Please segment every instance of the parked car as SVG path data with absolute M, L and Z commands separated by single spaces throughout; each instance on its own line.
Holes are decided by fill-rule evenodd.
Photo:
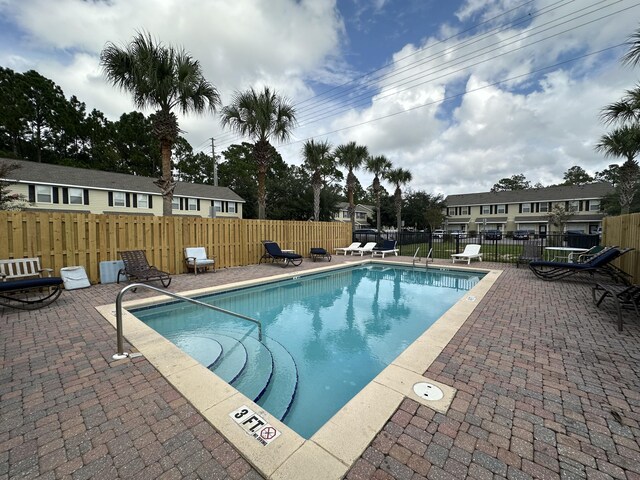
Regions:
M 484 236 L 485 240 L 501 240 L 502 238 L 502 232 L 499 230 L 486 230 Z
M 461 239 L 466 238 L 466 232 L 458 230 L 453 230 L 448 233 L 453 237 L 457 237 Z
M 446 231 L 439 229 L 432 231 L 432 237 L 442 239 L 444 236 Z
M 530 231 L 526 230 L 515 230 L 513 234 L 513 239 L 516 240 L 529 240 L 531 234 Z
M 370 228 L 368 229 L 358 229 L 354 230 L 354 240 L 362 242 L 374 242 L 378 241 L 378 237 L 379 237 L 377 229 Z

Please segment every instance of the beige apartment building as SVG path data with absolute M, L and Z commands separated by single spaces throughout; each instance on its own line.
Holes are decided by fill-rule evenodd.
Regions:
M 373 218 L 375 208 L 369 205 L 357 204 L 355 206 L 355 228 L 357 229 L 370 227 L 367 221 L 367 218 Z M 341 202 L 337 204 L 339 208 L 338 212 L 334 217 L 334 221 L 347 222 L 351 222 L 351 218 L 348 211 L 349 203 L 345 202 Z
M 155 178 L 27 161 L 0 158 L 0 162 L 15 163 L 21 166 L 10 174 L 11 178 L 2 179 L 12 183 L 9 188 L 12 193 L 22 194 L 28 201 L 25 210 L 77 212 L 103 214 L 163 215 L 162 197 L 158 187 L 154 184 Z M 242 218 L 242 206 L 245 201 L 229 188 L 209 185 L 178 182 L 174 191 L 173 204 L 173 215 Z
M 566 213 L 566 222 L 563 230 L 581 231 L 586 234 L 596 234 L 601 226 L 604 214 L 601 210 L 601 199 L 614 190 L 608 182 L 598 182 L 584 185 L 564 185 L 513 191 L 489 192 L 449 195 L 445 200 L 446 206 L 446 231 L 479 232 L 486 230 L 499 230 L 504 233 L 519 230 L 528 230 L 542 235 L 559 231 L 560 227 L 552 225 L 549 213 L 556 207 L 561 207 Z

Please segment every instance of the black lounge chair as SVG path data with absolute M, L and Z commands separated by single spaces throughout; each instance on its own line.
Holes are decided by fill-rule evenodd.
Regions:
M 593 299 L 598 307 L 605 298 L 609 296 L 614 300 L 618 319 L 618 331 L 622 331 L 623 327 L 622 314 L 621 309 L 624 307 L 634 307 L 636 314 L 636 318 L 640 319 L 640 285 L 636 285 L 604 284 L 598 283 L 593 286 L 592 291 Z
M 570 263 L 547 261 L 533 261 L 529 263 L 529 267 L 534 274 L 543 280 L 552 281 L 562 279 L 578 273 L 586 273 L 591 275 L 600 274 L 608 276 L 617 282 L 621 282 L 625 284 L 629 284 L 630 275 L 611 264 L 612 261 L 631 250 L 629 249 L 620 250 L 616 248 L 610 248 L 601 252 L 590 260 L 583 263 Z
M 324 248 L 318 247 L 312 247 L 310 250 L 310 255 L 312 259 L 314 262 L 319 258 L 325 258 L 329 261 L 331 261 L 331 254 L 327 252 Z
M 265 248 L 266 252 L 261 259 L 259 263 L 261 263 L 263 259 L 267 258 L 271 258 L 272 261 L 284 261 L 283 267 L 285 267 L 290 263 L 295 266 L 299 266 L 302 262 L 303 257 L 299 254 L 294 253 L 290 252 L 284 252 L 280 249 L 279 245 L 275 242 L 264 241 L 263 244 Z
M 63 279 L 59 277 L 46 277 L 42 278 L 36 278 L 5 281 L 0 281 L 0 305 L 8 307 L 26 310 L 31 310 L 41 308 L 52 303 L 60 296 L 62 289 Z
M 172 280 L 169 273 L 160 270 L 153 266 L 150 266 L 146 258 L 144 251 L 140 250 L 128 251 L 119 252 L 125 267 L 118 272 L 117 281 L 119 285 L 121 276 L 125 276 L 129 282 L 141 282 L 160 281 L 164 287 L 168 287 Z

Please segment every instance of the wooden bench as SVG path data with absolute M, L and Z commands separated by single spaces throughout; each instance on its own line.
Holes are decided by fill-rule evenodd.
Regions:
M 62 278 L 52 276 L 53 269 L 42 269 L 38 258 L 20 258 L 16 259 L 0 260 L 0 305 L 22 309 L 36 309 L 50 304 L 58 298 L 62 291 L 61 287 L 63 283 Z

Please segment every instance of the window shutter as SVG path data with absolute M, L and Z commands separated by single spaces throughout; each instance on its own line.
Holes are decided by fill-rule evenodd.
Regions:
M 508 212 L 509 206 L 508 204 L 505 204 L 505 214 L 509 213 Z
M 131 205 L 130 198 L 130 194 L 128 193 L 127 192 L 125 196 L 126 198 L 126 207 L 130 207 Z
M 63 204 L 67 204 L 69 203 L 68 196 L 68 189 L 69 188 L 63 187 L 62 191 L 63 195 Z
M 569 209 L 569 202 L 567 201 L 563 202 L 565 203 L 564 207 L 567 212 Z
M 53 203 L 59 203 L 59 194 L 57 186 L 52 188 L 53 194 Z
M 197 210 L 200 211 L 200 199 L 197 199 Z
M 111 192 L 108 192 L 108 204 L 109 206 L 113 206 L 113 192 L 109 191 Z
M 32 203 L 36 201 L 35 192 L 35 185 L 29 185 L 28 188 L 28 198 L 29 202 L 33 202 Z
M 133 199 L 132 197 L 133 208 L 137 208 L 137 194 L 132 194 Z
M 540 206 L 539 202 L 536 202 L 535 205 L 535 212 L 538 213 L 539 213 L 539 204 Z
M 85 205 L 89 205 L 89 191 L 88 189 L 84 189 L 83 192 L 83 201 Z
M 154 196 L 150 195 L 148 197 L 148 205 L 151 210 L 153 207 L 153 203 L 152 201 L 153 197 Z
M 522 213 L 522 204 L 519 204 L 519 213 Z

